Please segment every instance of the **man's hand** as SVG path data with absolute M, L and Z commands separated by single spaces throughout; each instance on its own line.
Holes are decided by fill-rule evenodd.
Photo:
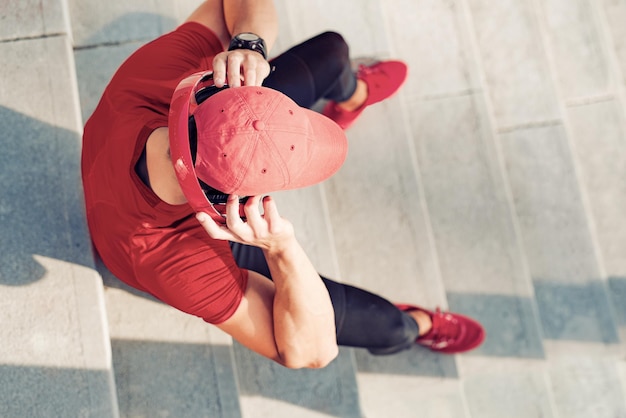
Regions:
M 314 267 L 295 237 L 292 224 L 280 216 L 273 200 L 268 196 L 263 199 L 264 215 L 259 210 L 260 196 L 250 197 L 244 207 L 246 222 L 239 216 L 239 197 L 231 195 L 226 206 L 227 218 L 226 225 L 218 225 L 207 213 L 198 213 L 197 217 L 209 236 L 215 239 L 228 240 L 262 248 L 272 277 L 273 291 L 264 292 L 262 308 L 258 307 L 259 295 L 250 295 L 263 283 L 271 283 L 255 273 L 249 272 L 248 288 L 244 297 L 246 301 L 229 320 L 218 326 L 249 347 L 256 348 L 269 357 L 290 368 L 315 368 L 324 367 L 338 355 L 334 311 L 328 291 Z M 271 334 L 271 346 L 267 349 L 269 337 L 262 341 L 263 329 L 266 335 Z
M 208 234 L 212 239 L 226 240 L 254 246 L 269 252 L 280 252 L 293 243 L 295 237 L 293 225 L 287 220 L 281 217 L 273 199 L 269 196 L 263 197 L 263 215 L 258 207 L 262 196 L 254 196 L 249 198 L 244 207 L 246 218 L 245 223 L 240 216 L 238 195 L 230 195 L 226 207 L 226 225 L 218 225 L 207 213 L 198 213 L 197 218 Z
M 230 87 L 249 86 L 261 86 L 262 82 L 270 74 L 270 66 L 260 53 L 251 50 L 243 49 L 237 49 L 235 50 L 222 52 L 215 56 L 213 63 L 213 79 L 216 86 L 221 88 L 226 82 Z

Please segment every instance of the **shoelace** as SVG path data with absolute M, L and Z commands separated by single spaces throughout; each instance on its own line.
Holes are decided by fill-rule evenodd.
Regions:
M 375 65 L 379 63 L 375 63 L 371 65 L 359 64 L 357 74 L 362 75 L 368 75 L 382 72 L 379 65 Z
M 432 341 L 431 346 L 434 348 L 444 348 L 455 342 L 455 341 L 459 334 L 459 324 L 458 320 L 448 313 L 441 312 L 440 308 L 437 308 L 432 317 L 433 328 L 429 334 L 427 339 Z

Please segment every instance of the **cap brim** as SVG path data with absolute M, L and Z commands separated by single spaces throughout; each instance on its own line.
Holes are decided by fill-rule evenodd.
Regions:
M 171 100 L 168 121 L 170 152 L 175 173 L 184 195 L 192 208 L 197 212 L 207 212 L 216 220 L 221 222 L 223 219 L 214 210 L 201 188 L 195 170 L 191 154 L 189 139 L 188 123 L 191 100 L 195 88 L 200 80 L 212 71 L 206 71 L 193 74 L 182 80 L 178 85 Z

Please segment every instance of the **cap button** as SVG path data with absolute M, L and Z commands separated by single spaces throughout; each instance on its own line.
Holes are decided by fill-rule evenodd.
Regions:
M 258 131 L 263 130 L 265 127 L 265 125 L 263 121 L 261 120 L 255 120 L 252 125 L 253 125 L 253 128 Z

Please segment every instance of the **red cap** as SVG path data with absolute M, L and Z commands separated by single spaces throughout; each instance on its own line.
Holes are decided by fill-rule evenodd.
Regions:
M 275 90 L 263 87 L 246 86 L 226 89 L 211 96 L 195 109 L 194 116 L 197 128 L 198 143 L 195 168 L 192 162 L 189 144 L 188 123 L 191 108 L 195 103 L 194 94 L 202 78 L 212 72 L 195 73 L 181 81 L 172 98 L 169 117 L 169 132 L 171 155 L 177 177 L 183 191 L 191 206 L 197 211 L 205 210 L 210 206 L 200 187 L 197 178 L 223 193 L 244 196 L 260 195 L 276 191 L 300 188 L 316 184 L 332 176 L 343 165 L 347 152 L 347 139 L 343 130 L 334 122 L 321 114 L 299 106 L 287 96 Z

